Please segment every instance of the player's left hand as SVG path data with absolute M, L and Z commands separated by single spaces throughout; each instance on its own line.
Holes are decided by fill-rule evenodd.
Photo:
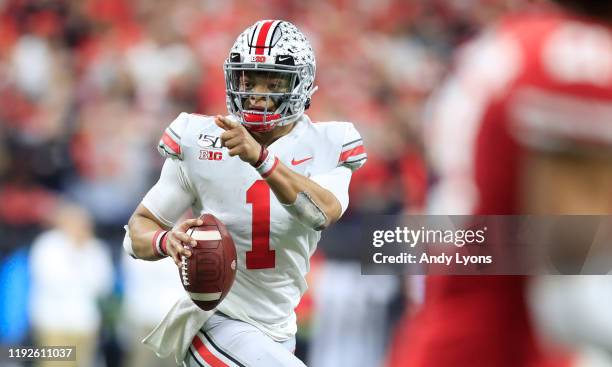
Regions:
M 248 163 L 253 164 L 258 161 L 261 149 L 261 146 L 246 129 L 246 128 L 239 123 L 222 116 L 218 115 L 215 118 L 215 123 L 221 128 L 225 130 L 221 135 L 221 139 L 222 145 L 228 148 L 230 156 L 239 156 L 240 159 Z

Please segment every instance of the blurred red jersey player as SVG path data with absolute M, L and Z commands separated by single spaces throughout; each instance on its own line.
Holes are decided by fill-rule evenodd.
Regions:
M 438 180 L 430 193 L 429 206 L 432 214 L 609 214 L 612 210 L 612 7 L 607 1 L 569 1 L 558 1 L 562 6 L 506 16 L 461 51 L 456 69 L 434 100 L 426 145 Z M 389 363 L 394 366 L 429 367 L 473 367 L 572 366 L 573 358 L 549 352 L 537 337 L 526 302 L 529 278 L 514 276 L 429 276 L 426 281 L 424 305 L 400 332 Z

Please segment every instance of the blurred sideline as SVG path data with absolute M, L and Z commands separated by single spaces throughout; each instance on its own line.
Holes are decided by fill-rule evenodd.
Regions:
M 448 71 L 453 50 L 504 12 L 522 6 L 526 1 L 381 0 L 375 1 L 184 0 L 179 2 L 144 0 L 7 0 L 0 2 L 0 203 L 0 336 L 0 346 L 49 344 L 55 339 L 79 338 L 81 366 L 171 366 L 173 362 L 158 360 L 138 342 L 160 319 L 182 291 L 174 266 L 168 261 L 149 263 L 131 261 L 121 252 L 122 226 L 157 177 L 163 161 L 154 150 L 162 130 L 182 111 L 210 114 L 226 113 L 222 64 L 235 35 L 257 19 L 282 18 L 292 21 L 310 37 L 316 51 L 319 89 L 308 112 L 312 119 L 353 121 L 365 139 L 370 159 L 352 180 L 350 208 L 340 223 L 325 232 L 312 266 L 310 290 L 298 308 L 299 331 L 297 353 L 309 366 L 336 366 L 351 357 L 369 366 L 384 364 L 393 324 L 406 309 L 408 288 L 417 299 L 419 283 L 391 277 L 361 278 L 351 235 L 362 219 L 372 214 L 419 213 L 423 210 L 428 181 L 421 138 L 421 117 L 428 98 Z M 60 221 L 63 210 L 75 230 L 91 228 L 87 233 L 66 234 Z

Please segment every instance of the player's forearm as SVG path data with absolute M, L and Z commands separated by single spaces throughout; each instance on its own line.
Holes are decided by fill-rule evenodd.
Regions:
M 326 218 L 325 227 L 337 221 L 341 215 L 341 206 L 339 202 L 332 193 L 322 187 L 312 180 L 291 170 L 281 162 L 266 179 L 266 181 L 277 198 L 282 204 L 295 204 L 298 193 L 306 193 L 323 212 Z
M 158 223 L 137 211 L 133 214 L 128 223 L 129 235 L 132 242 L 132 248 L 135 256 L 140 259 L 152 261 L 160 259 L 160 256 L 155 251 L 153 247 L 154 239 L 159 230 L 163 229 Z
M 243 126 L 222 116 L 216 116 L 215 124 L 226 131 L 221 135 L 222 145 L 228 148 L 230 156 L 237 156 L 245 162 L 252 165 L 265 179 L 277 198 L 294 217 L 304 224 L 314 229 L 320 230 L 335 222 L 340 218 L 342 211 L 340 203 L 333 194 L 313 181 L 292 171 L 284 165 L 252 136 Z

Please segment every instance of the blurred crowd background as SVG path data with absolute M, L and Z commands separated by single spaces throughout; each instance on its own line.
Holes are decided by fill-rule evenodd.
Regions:
M 452 51 L 501 14 L 524 4 L 524 0 L 332 0 L 223 0 L 0 0 L 0 345 L 79 344 L 79 366 L 155 366 L 152 354 L 137 343 L 161 318 L 183 290 L 171 261 L 147 263 L 128 260 L 122 251 L 123 225 L 158 175 L 163 162 L 155 148 L 163 129 L 182 111 L 210 114 L 226 113 L 222 64 L 238 33 L 259 19 L 282 18 L 294 23 L 309 37 L 317 55 L 317 93 L 308 114 L 316 121 L 339 120 L 354 122 L 364 137 L 369 155 L 368 164 L 353 176 L 350 210 L 340 223 L 326 232 L 313 262 L 311 288 L 298 309 L 300 324 L 298 354 L 309 366 L 382 365 L 394 321 L 405 308 L 403 280 L 390 277 L 360 277 L 358 260 L 349 240 L 364 215 L 403 212 L 419 213 L 423 208 L 428 183 L 420 137 L 426 100 L 451 67 Z

